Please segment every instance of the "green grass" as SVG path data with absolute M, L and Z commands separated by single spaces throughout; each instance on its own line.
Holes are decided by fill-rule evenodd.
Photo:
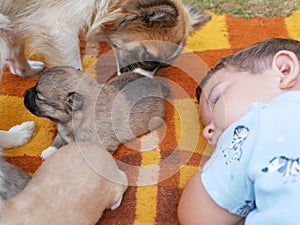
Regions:
M 248 0 L 250 1 L 242 0 L 226 0 L 228 1 L 222 0 L 182 0 L 197 8 L 205 10 L 210 10 L 218 14 L 222 14 L 227 13 L 237 17 L 249 18 L 255 16 L 269 17 L 280 16 L 285 16 L 283 17 L 289 16 L 292 12 L 300 7 L 300 0 Z

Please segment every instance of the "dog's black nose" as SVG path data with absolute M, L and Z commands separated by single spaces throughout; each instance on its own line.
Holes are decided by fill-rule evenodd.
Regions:
M 29 94 L 29 93 L 30 92 L 28 88 L 23 94 L 23 98 L 24 97 Z
M 23 93 L 23 97 L 30 96 L 32 94 L 36 94 L 36 91 L 35 86 L 33 87 L 28 89 Z
M 127 67 L 123 67 L 120 69 L 120 73 L 130 72 L 129 71 L 131 70 Z
M 144 62 L 140 62 L 142 68 L 148 71 L 153 71 L 159 67 L 160 63 L 156 61 L 142 61 Z

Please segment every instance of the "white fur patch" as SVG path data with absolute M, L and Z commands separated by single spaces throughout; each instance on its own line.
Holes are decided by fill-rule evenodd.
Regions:
M 122 201 L 123 197 L 123 194 L 118 200 L 118 201 L 114 203 L 114 204 L 110 206 L 110 209 L 113 210 L 117 209 L 120 205 Z
M 141 74 L 148 77 L 153 78 L 154 74 L 155 74 L 156 70 L 149 72 L 151 71 L 144 70 L 140 68 L 137 68 L 133 70 L 133 72 Z
M 2 144 L 4 145 L 4 149 L 13 148 L 21 146 L 27 143 L 32 137 L 35 133 L 35 123 L 32 121 L 27 121 L 29 122 L 25 122 L 19 125 L 13 126 L 6 134 L 6 140 Z
M 50 156 L 51 155 L 58 150 L 56 147 L 51 146 L 49 147 L 44 150 L 43 151 L 41 155 L 41 158 L 44 160 Z
M 45 64 L 43 62 L 37 61 L 31 61 L 29 60 L 28 62 L 31 68 L 29 72 L 25 74 L 24 73 L 20 68 L 14 66 L 13 64 L 9 63 L 9 69 L 11 73 L 22 77 L 27 76 L 32 76 L 37 74 L 42 71 L 45 67 Z

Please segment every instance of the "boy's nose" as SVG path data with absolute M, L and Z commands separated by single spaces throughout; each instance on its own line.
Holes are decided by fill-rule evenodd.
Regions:
M 203 131 L 203 135 L 206 140 L 211 144 L 212 144 L 212 136 L 215 130 L 215 127 L 213 123 L 211 122 L 205 127 L 204 127 Z

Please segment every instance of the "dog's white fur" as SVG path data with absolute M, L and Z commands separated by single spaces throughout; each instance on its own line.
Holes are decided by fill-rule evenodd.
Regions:
M 33 121 L 29 121 L 23 123 L 19 125 L 16 125 L 11 128 L 7 131 L 0 130 L 0 151 L 2 150 L 19 147 L 25 144 L 31 139 L 35 132 L 35 124 Z
M 35 126 L 34 122 L 30 121 L 29 121 L 13 127 L 9 130 L 8 131 L 0 130 L 0 151 L 5 149 L 14 148 L 18 147 L 26 143 L 30 140 L 33 135 L 35 131 Z M 2 75 L 4 65 L 9 52 L 9 42 L 7 38 L 8 33 L 13 31 L 12 30 L 12 25 L 9 19 L 6 17 L 0 14 L 0 81 L 1 79 L 1 73 Z
M 0 55 L 0 81 L 1 79 L 1 75 L 3 71 L 4 66 L 6 61 L 6 57 L 8 56 L 9 52 L 9 42 L 7 38 L 7 32 L 11 32 L 12 30 L 12 28 L 11 21 L 6 17 L 1 14 L 0 15 L 0 50 L 1 48 Z
M 79 143 L 74 143 L 65 146 L 50 156 L 38 169 L 23 191 L 4 202 L 4 209 L 0 215 L 0 225 L 37 225 L 41 224 L 54 225 L 58 225 L 62 224 L 69 225 L 92 225 L 96 224 L 105 209 L 109 207 L 113 209 L 119 206 L 124 192 L 127 188 L 128 182 L 126 174 L 119 169 L 114 159 L 101 145 L 90 142 L 83 142 Z
M 20 76 L 31 76 L 40 72 L 45 67 L 44 63 L 38 62 L 27 61 L 24 54 L 24 49 L 25 39 L 29 38 L 30 48 L 33 53 L 37 51 L 44 54 L 46 62 L 51 66 L 58 65 L 63 65 L 72 66 L 82 70 L 78 36 L 79 30 L 84 30 L 87 34 L 87 39 L 95 42 L 102 41 L 108 42 L 111 46 L 119 48 L 116 54 L 119 59 L 122 54 L 125 61 L 124 53 L 136 51 L 136 47 L 143 50 L 135 54 L 141 54 L 150 53 L 164 62 L 172 62 L 180 52 L 189 33 L 210 19 L 210 15 L 188 8 L 179 0 L 102 0 L 0 0 L 0 29 L 4 30 L 13 26 L 13 34 L 8 38 L 4 38 L 2 34 L 0 39 L 9 40 L 8 44 L 10 49 L 9 55 L 2 52 L 3 56 L 0 59 L 0 66 L 5 63 L 3 60 L 7 61 L 11 72 Z M 141 41 L 155 40 L 172 43 L 178 47 L 170 46 L 163 50 L 165 56 L 157 55 L 159 51 L 162 52 L 162 48 L 158 46 L 153 46 L 141 43 Z M 11 25 L 7 24 L 7 18 L 5 21 L 3 14 L 11 20 Z M 129 43 L 136 43 L 129 46 L 125 45 Z M 0 45 L 4 46 L 4 42 Z

